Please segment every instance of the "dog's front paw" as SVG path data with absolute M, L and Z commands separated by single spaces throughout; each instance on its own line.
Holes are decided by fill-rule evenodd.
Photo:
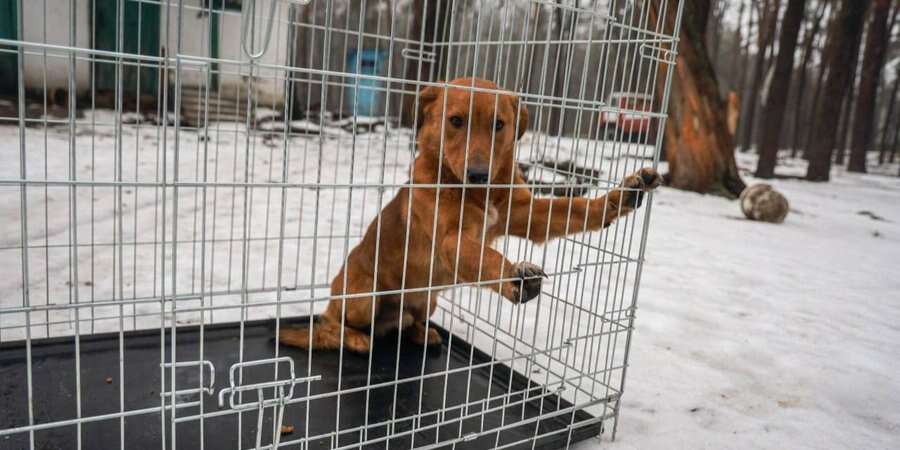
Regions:
M 542 278 L 547 278 L 547 275 L 540 266 L 527 262 L 519 262 L 513 267 L 513 271 L 518 280 L 512 282 L 512 300 L 517 303 L 525 303 L 538 296 L 541 291 Z
M 650 192 L 663 184 L 663 177 L 653 168 L 646 167 L 641 169 L 637 172 L 625 178 L 622 183 L 622 187 L 628 189 L 622 192 L 622 206 L 633 208 L 638 208 L 642 204 L 645 192 Z

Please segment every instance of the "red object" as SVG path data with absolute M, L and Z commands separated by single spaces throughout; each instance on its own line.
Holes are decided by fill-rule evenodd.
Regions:
M 651 117 L 646 113 L 652 111 L 652 97 L 644 94 L 622 92 L 611 94 L 608 104 L 600 113 L 600 123 L 607 137 L 641 137 L 650 131 L 651 123 Z

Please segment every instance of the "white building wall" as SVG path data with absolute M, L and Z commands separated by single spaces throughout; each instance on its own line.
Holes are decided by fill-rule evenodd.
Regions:
M 21 2 L 24 26 L 20 33 L 25 41 L 91 49 L 90 0 L 76 0 L 74 8 L 75 43 L 70 38 L 73 12 L 68 1 L 50 1 L 28 0 Z M 28 46 L 24 62 L 25 88 L 34 89 L 44 89 L 65 88 L 68 84 L 68 79 L 70 72 L 70 52 L 57 50 L 44 50 Z M 75 69 L 77 90 L 90 89 L 90 63 L 86 60 L 87 54 L 75 54 L 78 58 Z
M 233 10 L 225 10 L 224 14 L 217 14 L 220 20 L 219 58 L 227 62 L 219 63 L 221 96 L 228 97 L 236 96 L 245 97 L 250 72 L 247 57 L 241 48 L 241 12 Z M 202 13 L 202 0 L 185 0 L 181 15 L 182 20 L 180 28 L 181 40 L 181 52 L 176 52 L 179 32 L 177 7 L 168 12 L 171 32 L 166 32 L 164 19 L 162 25 L 162 36 L 166 37 L 166 48 L 173 49 L 168 53 L 173 56 L 177 53 L 189 56 L 209 57 L 209 47 L 210 15 Z M 268 50 L 260 60 L 260 64 L 286 66 L 289 45 L 288 40 L 288 9 L 287 2 L 271 0 L 258 0 L 258 11 L 256 23 L 256 41 L 261 41 L 268 16 L 268 9 L 274 1 L 277 8 Z M 283 99 L 285 71 L 262 68 L 254 73 L 254 92 L 261 106 L 281 106 Z M 182 83 L 186 86 L 203 86 L 206 82 L 206 75 L 197 65 L 187 64 L 182 69 Z
M 92 0 L 75 0 L 75 40 L 73 45 L 69 37 L 72 16 L 69 1 L 49 0 L 31 0 L 23 2 L 24 26 L 23 37 L 25 41 L 92 49 Z M 176 55 L 178 33 L 181 33 L 181 54 L 208 57 L 210 16 L 202 13 L 202 0 L 184 0 L 179 27 L 177 2 L 163 3 L 160 20 L 160 38 L 168 56 Z M 245 97 L 249 70 L 246 57 L 242 51 L 240 31 L 241 19 L 240 11 L 227 10 L 221 16 L 219 48 L 219 58 L 237 63 L 220 64 L 220 85 L 223 96 L 239 95 Z M 62 50 L 46 50 L 28 48 L 25 60 L 25 82 L 28 89 L 43 89 L 66 88 L 68 81 L 70 52 Z M 269 49 L 261 60 L 261 64 L 286 65 L 289 50 L 288 35 L 288 8 L 286 2 L 275 1 L 277 9 Z M 283 99 L 285 71 L 258 69 L 254 76 L 254 92 L 261 106 L 273 105 L 280 106 Z M 88 53 L 76 53 L 76 81 L 79 92 L 91 89 L 91 66 Z M 186 65 L 182 72 L 182 82 L 187 86 L 199 86 L 205 83 L 206 76 L 197 66 Z M 260 11 L 257 21 L 257 41 L 261 37 L 269 6 L 273 0 L 258 0 Z M 172 32 L 167 32 L 167 24 Z
M 179 54 L 204 57 L 208 56 L 209 41 L 208 37 L 210 22 L 209 17 L 202 13 L 201 0 L 184 0 L 180 20 L 177 3 L 173 3 L 169 6 L 163 6 L 161 13 L 160 23 L 161 29 L 160 34 L 164 50 L 168 56 L 173 57 Z M 182 72 L 182 84 L 189 86 L 199 86 L 205 84 L 205 75 L 196 68 L 188 65 Z M 180 32 L 181 38 L 181 49 L 178 48 L 178 38 Z M 167 25 L 172 30 L 167 32 Z

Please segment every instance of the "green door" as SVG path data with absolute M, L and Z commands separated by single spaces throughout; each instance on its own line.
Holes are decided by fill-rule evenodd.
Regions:
M 94 0 L 94 30 L 95 48 L 99 50 L 117 51 L 117 38 L 119 34 L 118 20 L 119 16 L 118 8 L 120 3 L 124 3 L 122 52 L 147 56 L 159 56 L 160 8 L 159 3 L 153 3 L 130 0 Z M 124 59 L 122 70 L 123 93 L 127 96 L 134 96 L 138 93 L 146 95 L 157 95 L 159 76 L 158 63 L 142 61 L 139 69 L 136 65 L 139 61 L 134 59 Z M 102 57 L 95 64 L 95 82 L 98 90 L 114 90 L 116 85 L 116 69 L 115 58 Z
M 15 96 L 17 92 L 18 68 L 17 49 L 16 47 L 0 45 L 0 95 L 9 96 Z M 17 0 L 0 0 L 0 38 L 13 40 L 18 39 L 17 26 L 18 19 L 17 10 Z
M 219 65 L 215 60 L 219 57 L 220 33 L 220 21 L 222 20 L 223 0 L 214 0 L 210 6 L 209 16 L 209 56 L 213 61 L 210 66 L 211 76 L 209 89 L 217 92 L 219 83 Z
M 234 11 L 241 14 L 242 8 L 242 4 L 241 0 L 203 0 L 203 7 L 207 10 L 209 21 L 209 46 L 208 51 L 209 57 L 214 60 L 210 65 L 211 74 L 209 87 L 211 91 L 217 91 L 219 84 L 219 65 L 216 61 L 219 57 L 220 49 L 221 23 L 224 11 Z

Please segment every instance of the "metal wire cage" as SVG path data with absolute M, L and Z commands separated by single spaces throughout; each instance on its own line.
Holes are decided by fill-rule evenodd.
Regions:
M 518 96 L 532 119 L 516 147 L 517 168 L 536 197 L 597 198 L 617 188 L 625 175 L 658 163 L 679 24 L 665 24 L 668 9 L 681 9 L 680 1 L 324 0 L 0 0 L 0 204 L 3 220 L 0 317 L 0 448 L 565 448 L 588 437 L 614 434 L 623 392 L 651 204 L 601 230 L 576 233 L 540 244 L 510 236 L 488 244 L 510 259 L 532 261 L 547 272 L 539 297 L 526 305 L 515 305 L 476 281 L 423 287 L 440 295 L 430 323 L 444 338 L 440 348 L 409 345 L 389 336 L 373 342 L 371 353 L 301 350 L 278 345 L 279 329 L 312 321 L 334 298 L 330 283 L 383 207 L 410 182 L 410 165 L 416 157 L 417 92 L 461 76 L 489 79 Z M 439 182 L 430 189 L 460 189 Z M 416 291 L 399 285 L 393 294 Z

